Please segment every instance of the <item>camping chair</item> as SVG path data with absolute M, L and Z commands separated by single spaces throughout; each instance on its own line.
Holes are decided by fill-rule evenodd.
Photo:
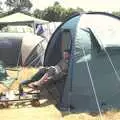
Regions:
M 10 69 L 5 68 L 5 65 L 3 61 L 0 61 L 0 84 L 1 84 L 8 88 L 9 89 L 14 82 L 16 79 L 17 81 L 17 77 L 14 78 L 9 76 L 7 73 L 7 70 L 14 71 L 19 71 L 17 70 L 12 69 L 8 68 Z

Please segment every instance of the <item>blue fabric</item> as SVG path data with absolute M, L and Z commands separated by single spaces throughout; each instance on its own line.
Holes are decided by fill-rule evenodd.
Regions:
M 44 31 L 43 26 L 41 25 L 37 25 L 36 32 L 38 34 L 42 34 Z

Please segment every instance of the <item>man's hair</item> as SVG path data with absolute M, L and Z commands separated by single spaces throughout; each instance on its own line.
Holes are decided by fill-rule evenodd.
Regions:
M 64 52 L 72 53 L 71 52 L 71 50 L 69 49 L 65 49 Z

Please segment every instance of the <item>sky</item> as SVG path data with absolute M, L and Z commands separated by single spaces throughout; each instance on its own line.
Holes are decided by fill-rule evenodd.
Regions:
M 92 10 L 93 11 L 108 11 L 106 12 L 115 11 L 120 11 L 120 0 L 32 0 L 31 1 L 33 4 L 33 9 L 38 8 L 42 10 L 48 7 L 48 6 L 52 6 L 53 5 L 55 1 L 58 1 L 61 5 L 62 6 L 66 8 L 70 7 L 75 8 L 79 7 L 84 9 L 86 11 Z
M 115 11 L 120 11 L 120 0 L 30 0 L 32 2 L 33 6 L 32 10 L 36 9 L 37 8 L 41 10 L 43 10 L 49 6 L 52 6 L 53 5 L 55 1 L 57 1 L 61 4 L 60 5 L 66 8 L 72 7 L 70 8 L 75 8 L 79 7 L 84 9 L 86 11 L 91 11 L 89 10 L 96 11 L 104 11 L 108 12 Z M 0 0 L 0 2 L 4 2 L 6 0 Z M 3 6 L 4 8 L 4 5 Z

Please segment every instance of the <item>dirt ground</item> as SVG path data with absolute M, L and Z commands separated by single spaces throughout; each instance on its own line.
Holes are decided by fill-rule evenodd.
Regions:
M 108 112 L 102 115 L 102 119 L 100 119 L 100 116 L 93 116 L 86 113 L 73 114 L 71 113 L 62 113 L 58 110 L 57 110 L 53 104 L 48 104 L 48 102 L 45 106 L 37 107 L 39 108 L 31 107 L 18 108 L 2 109 L 0 111 L 0 119 L 3 120 L 120 120 L 120 112 Z
M 22 107 L 24 106 L 19 106 L 19 108 L 18 108 L 14 106 L 10 108 L 2 109 L 0 109 L 0 119 L 3 120 L 120 120 L 120 112 L 115 110 L 110 112 L 107 112 L 102 114 L 102 118 L 101 119 L 99 115 L 95 115 L 87 113 L 78 113 L 62 112 L 57 109 L 54 104 L 55 102 L 48 94 L 47 92 L 45 93 L 47 97 L 41 100 L 40 99 L 40 104 L 41 103 L 39 107 L 32 107 L 29 105 Z M 18 87 L 19 82 L 24 79 L 28 79 L 30 76 L 36 72 L 36 69 L 32 69 L 22 68 L 19 73 L 19 77 L 11 87 L 10 89 L 16 90 Z M 0 92 L 3 91 L 7 91 L 8 89 L 2 85 L 0 85 Z M 15 77 L 18 73 L 8 71 L 9 75 Z

